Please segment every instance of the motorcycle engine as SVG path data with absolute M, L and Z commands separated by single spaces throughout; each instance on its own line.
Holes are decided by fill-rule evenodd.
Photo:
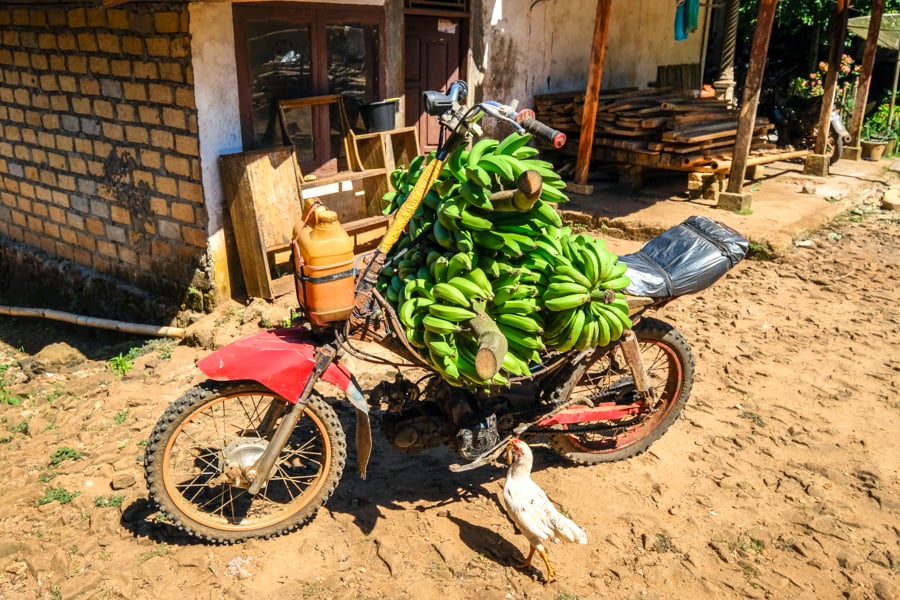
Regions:
M 416 386 L 399 375 L 394 382 L 382 382 L 374 391 L 369 403 L 374 405 L 376 401 L 386 403 L 388 412 L 383 415 L 382 426 L 384 435 L 394 448 L 410 454 L 414 454 L 445 443 L 465 458 L 472 459 L 499 442 L 496 414 L 487 414 L 479 408 L 479 399 L 471 392 L 463 388 L 453 387 L 442 380 L 434 380 L 420 395 L 416 394 L 414 401 L 410 386 Z

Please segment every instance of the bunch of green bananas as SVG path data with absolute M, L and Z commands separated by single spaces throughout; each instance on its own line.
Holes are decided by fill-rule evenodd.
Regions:
M 606 345 L 620 338 L 624 330 L 632 328 L 627 301 L 621 290 L 630 285 L 630 280 L 625 274 L 628 266 L 606 249 L 604 240 L 584 234 L 566 236 L 560 239 L 560 252 L 554 272 L 541 298 L 543 306 L 552 313 L 548 318 L 545 339 L 547 345 L 562 353 L 573 348 L 580 350 Z
M 379 288 L 396 310 L 409 340 L 450 384 L 483 387 L 506 384 L 510 378 L 528 376 L 546 349 L 561 351 L 603 345 L 618 338 L 630 322 L 624 296 L 616 291 L 628 285 L 624 264 L 605 248 L 603 241 L 565 228 L 554 204 L 567 199 L 561 190 L 565 185 L 550 163 L 536 158 L 537 149 L 526 145 L 531 136 L 513 134 L 502 141 L 482 138 L 468 150 L 460 148 L 450 157 L 392 252 L 406 251 L 397 261 L 389 261 L 379 277 Z M 478 375 L 473 365 L 478 341 L 466 323 L 480 314 L 490 317 L 507 340 L 509 346 L 498 373 L 487 381 Z M 391 179 L 395 191 L 387 195 L 388 213 L 403 204 L 425 162 L 416 160 L 408 169 L 395 171 Z M 542 182 L 539 197 L 523 203 L 520 195 L 498 193 L 514 189 L 523 173 L 536 170 Z

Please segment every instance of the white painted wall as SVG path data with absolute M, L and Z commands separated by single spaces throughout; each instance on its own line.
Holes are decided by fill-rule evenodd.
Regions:
M 484 0 L 482 17 L 485 31 L 485 56 L 482 63 L 473 65 L 474 82 L 483 80 L 485 97 L 503 101 L 515 98 L 529 106 L 535 94 L 585 89 L 596 13 L 597 0 Z M 602 82 L 603 89 L 634 86 L 643 88 L 656 79 L 657 65 L 700 63 L 706 7 L 701 7 L 699 20 L 701 27 L 684 41 L 674 41 L 675 0 L 612 0 L 608 44 Z
M 228 219 L 218 163 L 218 156 L 242 151 L 237 79 L 231 3 L 190 3 L 190 25 L 192 40 L 192 55 L 198 123 L 201 172 L 208 221 L 209 250 L 216 287 L 224 296 L 230 293 L 227 269 L 227 259 L 224 229 Z
M 483 0 L 484 60 L 475 57 L 469 71 L 470 84 L 483 84 L 484 97 L 504 101 L 518 99 L 524 107 L 532 104 L 534 94 L 585 89 L 596 10 L 596 0 Z M 201 172 L 207 213 L 210 256 L 213 262 L 215 283 L 221 293 L 228 294 L 227 259 L 224 228 L 228 220 L 217 157 L 242 151 L 231 2 L 191 2 L 190 7 L 193 66 L 198 120 Z M 702 31 L 694 32 L 686 41 L 674 42 L 675 1 L 671 0 L 613 0 L 609 39 L 602 87 L 645 86 L 656 77 L 656 65 L 699 62 L 702 45 Z M 384 5 L 384 0 L 331 0 L 336 4 Z M 700 22 L 706 17 L 701 9 Z

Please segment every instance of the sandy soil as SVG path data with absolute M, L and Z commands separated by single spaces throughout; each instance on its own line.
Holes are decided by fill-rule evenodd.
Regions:
M 677 301 L 658 315 L 675 324 L 693 344 L 697 362 L 696 384 L 683 416 L 646 454 L 627 461 L 595 467 L 572 467 L 541 445 L 535 446 L 535 479 L 589 534 L 589 545 L 552 545 L 549 555 L 561 574 L 557 582 L 545 586 L 541 571 L 515 569 L 528 545 L 497 506 L 505 472 L 501 465 L 455 475 L 446 468 L 456 458 L 444 449 L 409 458 L 389 449 L 379 437 L 367 481 L 355 475 L 352 450 L 346 473 L 333 498 L 306 527 L 281 538 L 229 546 L 208 546 L 179 534 L 149 506 L 141 464 L 145 439 L 166 405 L 202 378 L 193 364 L 205 351 L 158 341 L 146 345 L 124 377 L 115 375 L 108 360 L 143 342 L 31 320 L 0 319 L 0 468 L 6 482 L 0 493 L 0 598 L 276 598 L 295 599 L 549 598 L 553 600 L 707 598 L 900 599 L 900 445 L 897 441 L 900 396 L 900 217 L 870 206 L 848 214 L 774 262 L 745 261 L 707 292 Z M 220 315 L 219 341 L 257 323 L 235 307 Z

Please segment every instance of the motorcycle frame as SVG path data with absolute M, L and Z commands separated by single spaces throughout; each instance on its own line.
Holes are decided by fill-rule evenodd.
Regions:
M 358 448 L 359 472 L 364 479 L 371 450 L 371 431 L 368 403 L 353 375 L 339 360 L 336 342 L 319 343 L 311 334 L 300 328 L 287 328 L 257 333 L 237 341 L 215 352 L 198 362 L 199 369 L 212 379 L 222 381 L 249 380 L 257 382 L 294 405 L 280 422 L 266 448 L 248 472 L 249 494 L 256 495 L 269 479 L 278 456 L 304 411 L 315 384 L 321 379 L 341 389 L 357 411 L 357 443 L 366 447 Z M 357 279 L 356 295 L 357 307 L 368 303 L 384 259 L 399 239 L 413 215 L 436 180 L 450 154 L 471 137 L 470 130 L 481 132 L 476 122 L 484 110 L 497 117 L 496 111 L 479 104 L 472 109 L 459 105 L 454 96 L 451 109 L 440 115 L 442 135 L 434 157 L 422 170 L 406 200 L 397 212 L 388 230 Z M 520 435 L 533 425 L 551 423 L 558 417 L 560 423 L 576 422 L 574 413 L 561 406 L 531 423 L 521 424 L 497 445 L 466 465 L 452 465 L 450 469 L 457 472 L 475 468 L 493 461 L 502 451 L 514 435 Z M 626 330 L 619 342 L 633 376 L 642 408 L 647 408 L 651 400 L 649 381 L 641 360 L 636 337 L 632 330 Z M 610 411 L 600 409 L 603 420 L 636 413 L 633 406 Z M 443 139 L 443 130 L 450 132 L 447 139 Z M 580 420 L 584 421 L 585 413 L 579 412 Z M 503 120 L 514 122 L 503 114 Z

